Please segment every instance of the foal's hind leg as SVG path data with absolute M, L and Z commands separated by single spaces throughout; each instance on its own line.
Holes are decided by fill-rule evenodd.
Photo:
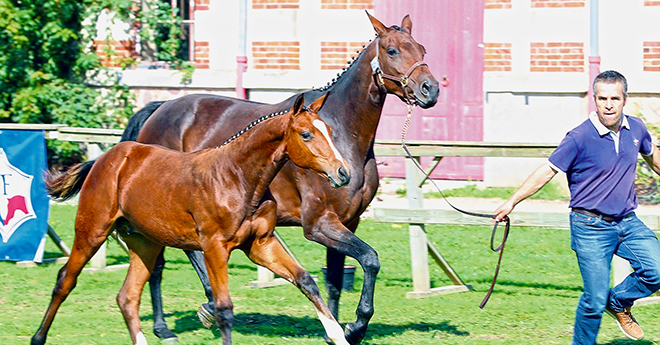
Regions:
M 117 302 L 120 308 L 134 344 L 141 345 L 146 345 L 147 343 L 141 328 L 139 314 L 139 307 L 142 291 L 149 278 L 158 256 L 161 252 L 163 247 L 150 241 L 140 234 L 135 234 L 123 237 L 130 250 L 129 256 L 130 262 L 126 278 L 122 287 L 117 297 Z
M 51 301 L 43 320 L 39 328 L 31 340 L 31 345 L 43 345 L 46 341 L 47 334 L 60 305 L 62 304 L 69 294 L 76 287 L 77 278 L 86 264 L 98 250 L 110 233 L 111 224 L 106 224 L 105 228 L 97 228 L 97 230 L 89 230 L 77 221 L 76 224 L 76 233 L 70 255 L 67 262 L 58 273 L 57 281 L 52 293 Z

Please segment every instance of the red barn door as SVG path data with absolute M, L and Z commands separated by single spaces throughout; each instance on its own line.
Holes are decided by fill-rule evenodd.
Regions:
M 483 30 L 484 0 L 467 0 L 463 1 L 445 0 L 375 0 L 375 16 L 387 26 L 400 24 L 403 17 L 408 13 L 413 21 L 412 33 L 414 38 L 426 48 L 427 52 L 425 59 L 432 73 L 439 81 L 446 80 L 446 86 L 441 85 L 438 103 L 432 108 L 423 110 L 418 107 L 414 110 L 410 128 L 407 135 L 407 140 L 479 141 L 483 141 Z M 434 172 L 433 177 L 462 180 L 483 180 L 483 157 L 463 157 L 461 158 L 444 158 Z M 391 95 L 387 99 L 376 137 L 378 139 L 400 139 L 403 125 L 407 112 L 407 106 L 396 97 Z M 379 167 L 380 176 L 399 177 L 405 176 L 404 159 L 389 157 L 377 157 L 378 161 L 388 163 Z

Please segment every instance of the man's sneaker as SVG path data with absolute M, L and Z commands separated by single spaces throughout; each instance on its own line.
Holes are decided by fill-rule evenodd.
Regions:
M 643 331 L 631 313 L 629 308 L 624 309 L 624 311 L 620 312 L 616 312 L 611 309 L 608 306 L 605 311 L 616 320 L 617 323 L 622 332 L 628 337 L 633 340 L 640 340 L 645 336 Z

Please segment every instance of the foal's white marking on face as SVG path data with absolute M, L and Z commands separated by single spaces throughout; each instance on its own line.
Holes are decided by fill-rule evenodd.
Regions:
M 313 125 L 323 134 L 330 146 L 332 150 L 335 155 L 335 158 L 344 162 L 344 160 L 342 156 L 335 146 L 328 132 L 326 124 L 322 121 L 318 119 L 313 121 Z
M 136 336 L 136 341 L 135 345 L 148 345 L 146 338 L 142 332 L 140 331 Z
M 325 330 L 328 337 L 334 344 L 339 345 L 350 345 L 346 340 L 342 329 L 340 325 L 334 320 L 329 318 L 322 314 L 319 310 L 315 308 Z

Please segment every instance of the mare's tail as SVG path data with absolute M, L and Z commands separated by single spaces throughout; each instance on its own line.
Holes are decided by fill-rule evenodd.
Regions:
M 69 199 L 76 195 L 80 190 L 95 161 L 91 160 L 71 167 L 64 173 L 54 172 L 47 172 L 44 177 L 48 194 L 56 201 L 64 201 Z M 130 118 L 126 128 L 123 133 L 120 141 L 136 141 L 140 130 L 146 121 L 165 101 L 156 101 L 149 103 L 137 112 Z
M 91 169 L 95 161 L 88 161 L 71 166 L 67 171 L 63 172 L 50 171 L 45 173 L 44 178 L 47 192 L 55 201 L 64 201 L 70 199 L 78 193 L 82 187 L 84 181 Z
M 155 101 L 149 103 L 144 107 L 137 112 L 130 118 L 126 128 L 123 133 L 120 141 L 136 141 L 140 130 L 148 118 L 155 112 L 157 108 L 161 106 L 166 101 Z

